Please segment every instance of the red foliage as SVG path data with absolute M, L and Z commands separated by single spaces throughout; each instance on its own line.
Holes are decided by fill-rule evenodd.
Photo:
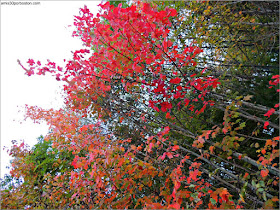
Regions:
M 224 122 L 224 128 L 207 131 L 196 138 L 192 146 L 202 154 L 196 158 L 190 163 L 191 156 L 181 154 L 180 146 L 166 143 L 170 132 L 172 123 L 153 136 L 144 136 L 146 146 L 133 145 L 127 146 L 131 139 L 121 140 L 114 139 L 114 135 L 102 133 L 101 123 L 107 119 L 103 116 L 112 116 L 109 110 L 102 106 L 101 100 L 107 97 L 114 101 L 110 97 L 117 94 L 111 91 L 116 84 L 121 84 L 126 94 L 136 94 L 135 88 L 144 89 L 149 93 L 149 106 L 156 112 L 167 112 L 164 116 L 172 122 L 171 114 L 174 107 L 179 110 L 188 106 L 188 111 L 196 116 L 204 112 L 208 106 L 214 106 L 214 100 L 207 100 L 206 95 L 220 84 L 217 78 L 204 74 L 205 68 L 200 74 L 193 74 L 188 78 L 181 68 L 192 65 L 197 66 L 193 58 L 203 51 L 195 46 L 184 46 L 184 50 L 179 52 L 177 44 L 168 38 L 171 24 L 170 19 L 177 16 L 176 10 L 167 8 L 159 12 L 154 4 L 138 2 L 127 8 L 115 7 L 106 2 L 100 5 L 102 11 L 95 18 L 86 6 L 80 10 L 80 16 L 75 16 L 74 26 L 78 29 L 72 35 L 80 37 L 87 49 L 76 50 L 73 54 L 73 60 L 68 61 L 64 69 L 49 61 L 43 68 L 40 62 L 35 63 L 33 59 L 28 59 L 29 69 L 25 69 L 27 75 L 51 73 L 59 81 L 65 81 L 64 89 L 66 94 L 66 110 L 45 110 L 35 107 L 27 107 L 27 116 L 35 121 L 45 120 L 50 127 L 51 133 L 47 135 L 46 139 L 53 139 L 53 146 L 59 150 L 67 149 L 72 152 L 75 157 L 72 163 L 74 170 L 70 171 L 69 191 L 65 193 L 71 193 L 71 201 L 70 206 L 75 204 L 77 198 L 81 199 L 88 204 L 88 208 L 118 208 L 122 209 L 140 206 L 148 208 L 183 208 L 183 200 L 193 208 L 199 208 L 202 204 L 212 208 L 236 208 L 230 194 L 226 188 L 215 189 L 202 178 L 202 165 L 198 160 L 214 155 L 215 146 L 221 146 L 223 151 L 232 150 L 238 144 L 225 136 L 233 132 L 229 122 Z M 210 153 L 203 149 L 211 133 L 213 138 L 220 132 L 225 137 L 220 144 L 208 146 Z M 98 116 L 94 124 L 82 125 L 80 119 L 87 116 L 89 110 Z M 175 79 L 161 70 L 166 63 L 173 66 Z M 151 190 L 156 178 L 166 184 L 158 192 Z M 171 169 L 160 166 L 157 162 L 172 161 L 180 163 Z M 274 76 L 271 85 L 279 84 L 279 76 Z M 209 194 L 212 200 L 205 204 L 202 198 Z M 271 108 L 264 116 L 270 117 L 276 110 Z M 144 189 L 150 196 L 141 196 L 135 197 L 136 191 L 139 196 Z M 265 169 L 260 172 L 262 177 L 268 176 L 269 171 Z M 138 159 L 137 152 L 145 156 L 144 161 Z M 187 173 L 183 169 L 187 163 L 191 165 Z M 164 144 L 168 148 L 163 152 L 159 152 Z M 187 93 L 194 93 L 192 98 L 186 98 Z M 126 119 L 122 116 L 118 118 L 121 123 Z M 263 149 L 261 153 L 265 154 L 267 149 Z M 140 118 L 145 121 L 144 113 Z M 227 156 L 227 162 L 233 157 Z M 264 126 L 268 127 L 267 121 Z M 57 178 L 63 176 L 61 173 Z M 245 174 L 244 179 L 249 175 Z

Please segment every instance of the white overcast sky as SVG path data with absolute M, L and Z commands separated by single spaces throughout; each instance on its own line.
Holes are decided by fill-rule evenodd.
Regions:
M 44 62 L 48 59 L 55 62 L 61 66 L 64 64 L 63 59 L 71 59 L 72 56 L 71 51 L 83 48 L 80 39 L 71 37 L 74 27 L 67 27 L 73 25 L 74 15 L 79 15 L 79 9 L 86 4 L 93 14 L 98 11 L 98 1 L 40 1 L 40 5 L 1 5 L 1 179 L 8 171 L 5 166 L 9 165 L 10 158 L 2 148 L 5 146 L 11 147 L 11 140 L 24 140 L 28 145 L 33 146 L 36 142 L 38 136 L 47 134 L 48 130 L 46 124 L 33 124 L 31 120 L 20 123 L 24 117 L 23 108 L 25 104 L 32 105 L 36 105 L 43 108 L 61 108 L 64 103 L 60 94 L 62 86 L 53 77 L 39 76 L 34 76 L 28 77 L 17 63 L 17 59 L 21 60 L 23 65 L 30 58 Z

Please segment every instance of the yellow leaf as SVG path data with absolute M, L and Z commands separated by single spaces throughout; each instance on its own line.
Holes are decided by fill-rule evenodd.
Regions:
M 246 101 L 252 100 L 250 99 L 254 96 L 252 95 L 248 95 L 244 97 L 243 100 Z

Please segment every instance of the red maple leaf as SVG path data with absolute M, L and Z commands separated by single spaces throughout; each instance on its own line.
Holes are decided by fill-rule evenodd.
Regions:
M 263 115 L 269 117 L 276 111 L 274 110 L 276 109 L 272 108 L 265 114 Z
M 177 77 L 175 78 L 170 80 L 170 83 L 177 84 L 181 82 L 181 79 Z

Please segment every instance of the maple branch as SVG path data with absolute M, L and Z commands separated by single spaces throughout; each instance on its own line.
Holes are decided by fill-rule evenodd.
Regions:
M 221 178 L 217 175 L 211 175 L 212 179 L 217 180 L 221 182 L 235 191 L 239 193 L 241 192 L 241 190 L 235 186 L 233 185 Z M 258 200 L 257 198 L 252 196 L 247 193 L 249 192 L 245 192 L 246 196 L 251 200 L 253 200 L 257 202 L 258 204 L 263 205 L 263 202 Z M 209 175 L 209 177 L 211 173 L 206 169 L 200 166 L 200 170 L 205 173 Z M 190 165 L 192 165 L 192 162 L 190 160 L 186 160 L 184 161 Z
M 253 108 L 257 110 L 263 111 L 266 112 L 270 110 L 270 108 L 262 105 L 256 105 L 252 103 L 242 100 L 241 99 L 242 104 L 243 104 L 248 107 Z M 224 101 L 225 101 L 229 100 L 224 98 L 226 97 L 222 95 L 217 93 L 209 92 L 210 95 L 214 96 L 214 97 Z M 275 114 L 280 115 L 280 111 L 274 110 L 276 111 L 272 114 Z M 242 107 L 239 108 L 242 109 Z
M 179 72 L 180 70 L 181 75 L 186 79 L 187 82 L 188 80 L 189 79 L 185 77 L 183 71 L 182 73 L 181 68 L 179 68 L 175 62 L 171 58 L 164 50 L 160 48 L 156 45 L 154 44 L 150 38 L 143 36 L 140 32 L 136 30 L 130 22 L 129 23 L 130 25 L 134 31 L 135 31 L 143 37 L 145 38 L 143 39 L 149 40 L 153 45 L 154 46 L 159 49 L 170 59 L 173 64 L 177 69 Z M 163 46 L 162 42 L 160 42 L 162 46 Z
M 241 154 L 241 160 L 242 160 L 258 168 L 263 166 L 261 164 L 257 163 L 258 162 L 248 157 L 243 154 L 237 153 L 239 152 L 232 151 L 233 156 L 237 158 L 239 158 Z M 268 167 L 269 172 L 274 175 L 279 176 L 280 172 L 279 170 L 273 167 Z M 206 143 L 207 142 L 216 148 L 220 149 L 221 151 L 225 151 L 220 147 L 215 145 L 215 143 L 209 140 L 205 139 Z
M 136 50 L 128 38 L 129 37 L 126 37 L 122 31 L 123 30 L 119 30 L 121 33 L 123 38 L 127 38 L 126 39 L 132 48 L 133 48 L 134 52 L 138 52 Z
M 263 139 L 251 136 L 245 135 L 240 133 L 236 133 L 237 136 L 240 136 L 252 139 L 261 141 L 265 141 L 266 143 L 267 139 Z
M 260 167 L 262 167 L 262 165 L 258 163 L 254 160 L 247 156 L 245 156 L 242 154 L 237 152 L 233 152 L 233 156 L 235 156 L 237 158 L 241 156 L 241 160 L 242 160 L 255 166 L 259 168 Z M 280 175 L 280 170 L 274 167 L 268 165 L 267 167 L 270 173 L 274 175 L 279 177 Z
M 200 159 L 217 169 L 228 175 L 233 178 L 239 182 L 243 184 L 245 184 L 245 181 L 239 179 L 239 177 L 231 173 L 227 170 L 223 168 L 216 165 L 212 162 L 203 157 L 203 155 L 200 155 L 179 145 L 179 148 L 184 151 L 188 152 Z M 257 189 L 255 187 L 248 183 L 248 187 L 250 187 L 252 191 L 256 191 Z M 270 198 L 274 197 L 273 196 L 267 193 L 267 196 Z M 237 157 L 242 154 L 236 153 L 236 155 L 233 155 Z M 169 146 L 164 142 L 161 143 L 166 144 L 164 145 Z M 251 158 L 246 157 L 246 158 L 250 159 Z M 251 162 L 249 161 L 248 161 L 249 163 Z
M 242 110 L 242 107 L 239 107 L 239 115 L 243 117 L 254 121 L 259 122 L 266 123 L 264 122 L 268 121 L 270 126 L 278 130 L 279 130 L 279 126 L 267 120 L 264 120 L 256 116 L 254 116 Z M 263 106 L 258 106 L 252 105 L 249 103 L 242 100 L 242 104 L 243 103 L 245 102 L 247 106 L 253 107 L 260 110 L 265 110 L 266 112 L 268 108 Z M 210 92 L 209 94 L 223 101 L 225 100 L 224 97 L 215 93 Z M 220 105 L 215 106 L 221 110 L 225 111 L 227 109 Z M 223 102 L 223 105 L 226 106 L 227 106 L 227 104 Z M 279 110 L 277 113 L 279 114 Z
M 264 120 L 256 116 L 254 116 L 246 112 L 241 110 L 240 108 L 239 111 L 239 115 L 245 118 L 252 120 L 256 122 L 260 122 L 265 123 L 266 121 L 266 120 Z M 272 121 L 267 121 L 268 122 L 269 122 L 269 126 L 270 126 L 278 130 L 279 130 L 279 126 L 271 122 Z M 225 111 L 227 109 L 221 106 L 215 106 L 221 110 Z
M 262 105 L 257 105 L 247 102 L 243 100 L 242 99 L 242 104 L 244 104 L 244 105 L 249 107 L 252 108 L 266 112 L 270 110 L 271 109 L 267 107 Z M 276 111 L 272 114 L 280 115 L 280 111 L 274 110 Z
M 222 162 L 227 163 L 243 170 L 251 173 L 252 171 L 250 171 L 251 169 L 250 170 L 234 163 L 232 162 L 230 162 L 226 160 L 225 159 L 211 153 L 206 153 L 209 154 L 211 156 L 215 157 L 221 160 Z M 208 150 L 199 149 L 195 147 L 192 146 L 184 141 L 183 144 L 187 146 L 191 149 L 194 149 L 200 152 L 201 155 L 204 154 L 205 150 L 206 151 Z M 179 145 L 179 147 L 183 150 L 188 150 L 184 147 Z M 173 146 L 175 144 L 171 142 L 170 142 Z M 257 172 L 255 171 L 253 171 L 253 173 Z M 199 153 L 194 153 L 197 154 Z M 169 138 L 170 140 L 170 137 Z
M 133 60 L 122 53 L 117 50 L 108 43 L 101 40 L 99 41 L 103 42 L 101 43 L 110 47 L 116 52 L 126 58 L 131 61 L 133 61 Z M 102 35 L 99 30 L 97 30 L 99 34 L 101 37 L 101 39 L 102 37 L 104 41 L 105 39 Z

